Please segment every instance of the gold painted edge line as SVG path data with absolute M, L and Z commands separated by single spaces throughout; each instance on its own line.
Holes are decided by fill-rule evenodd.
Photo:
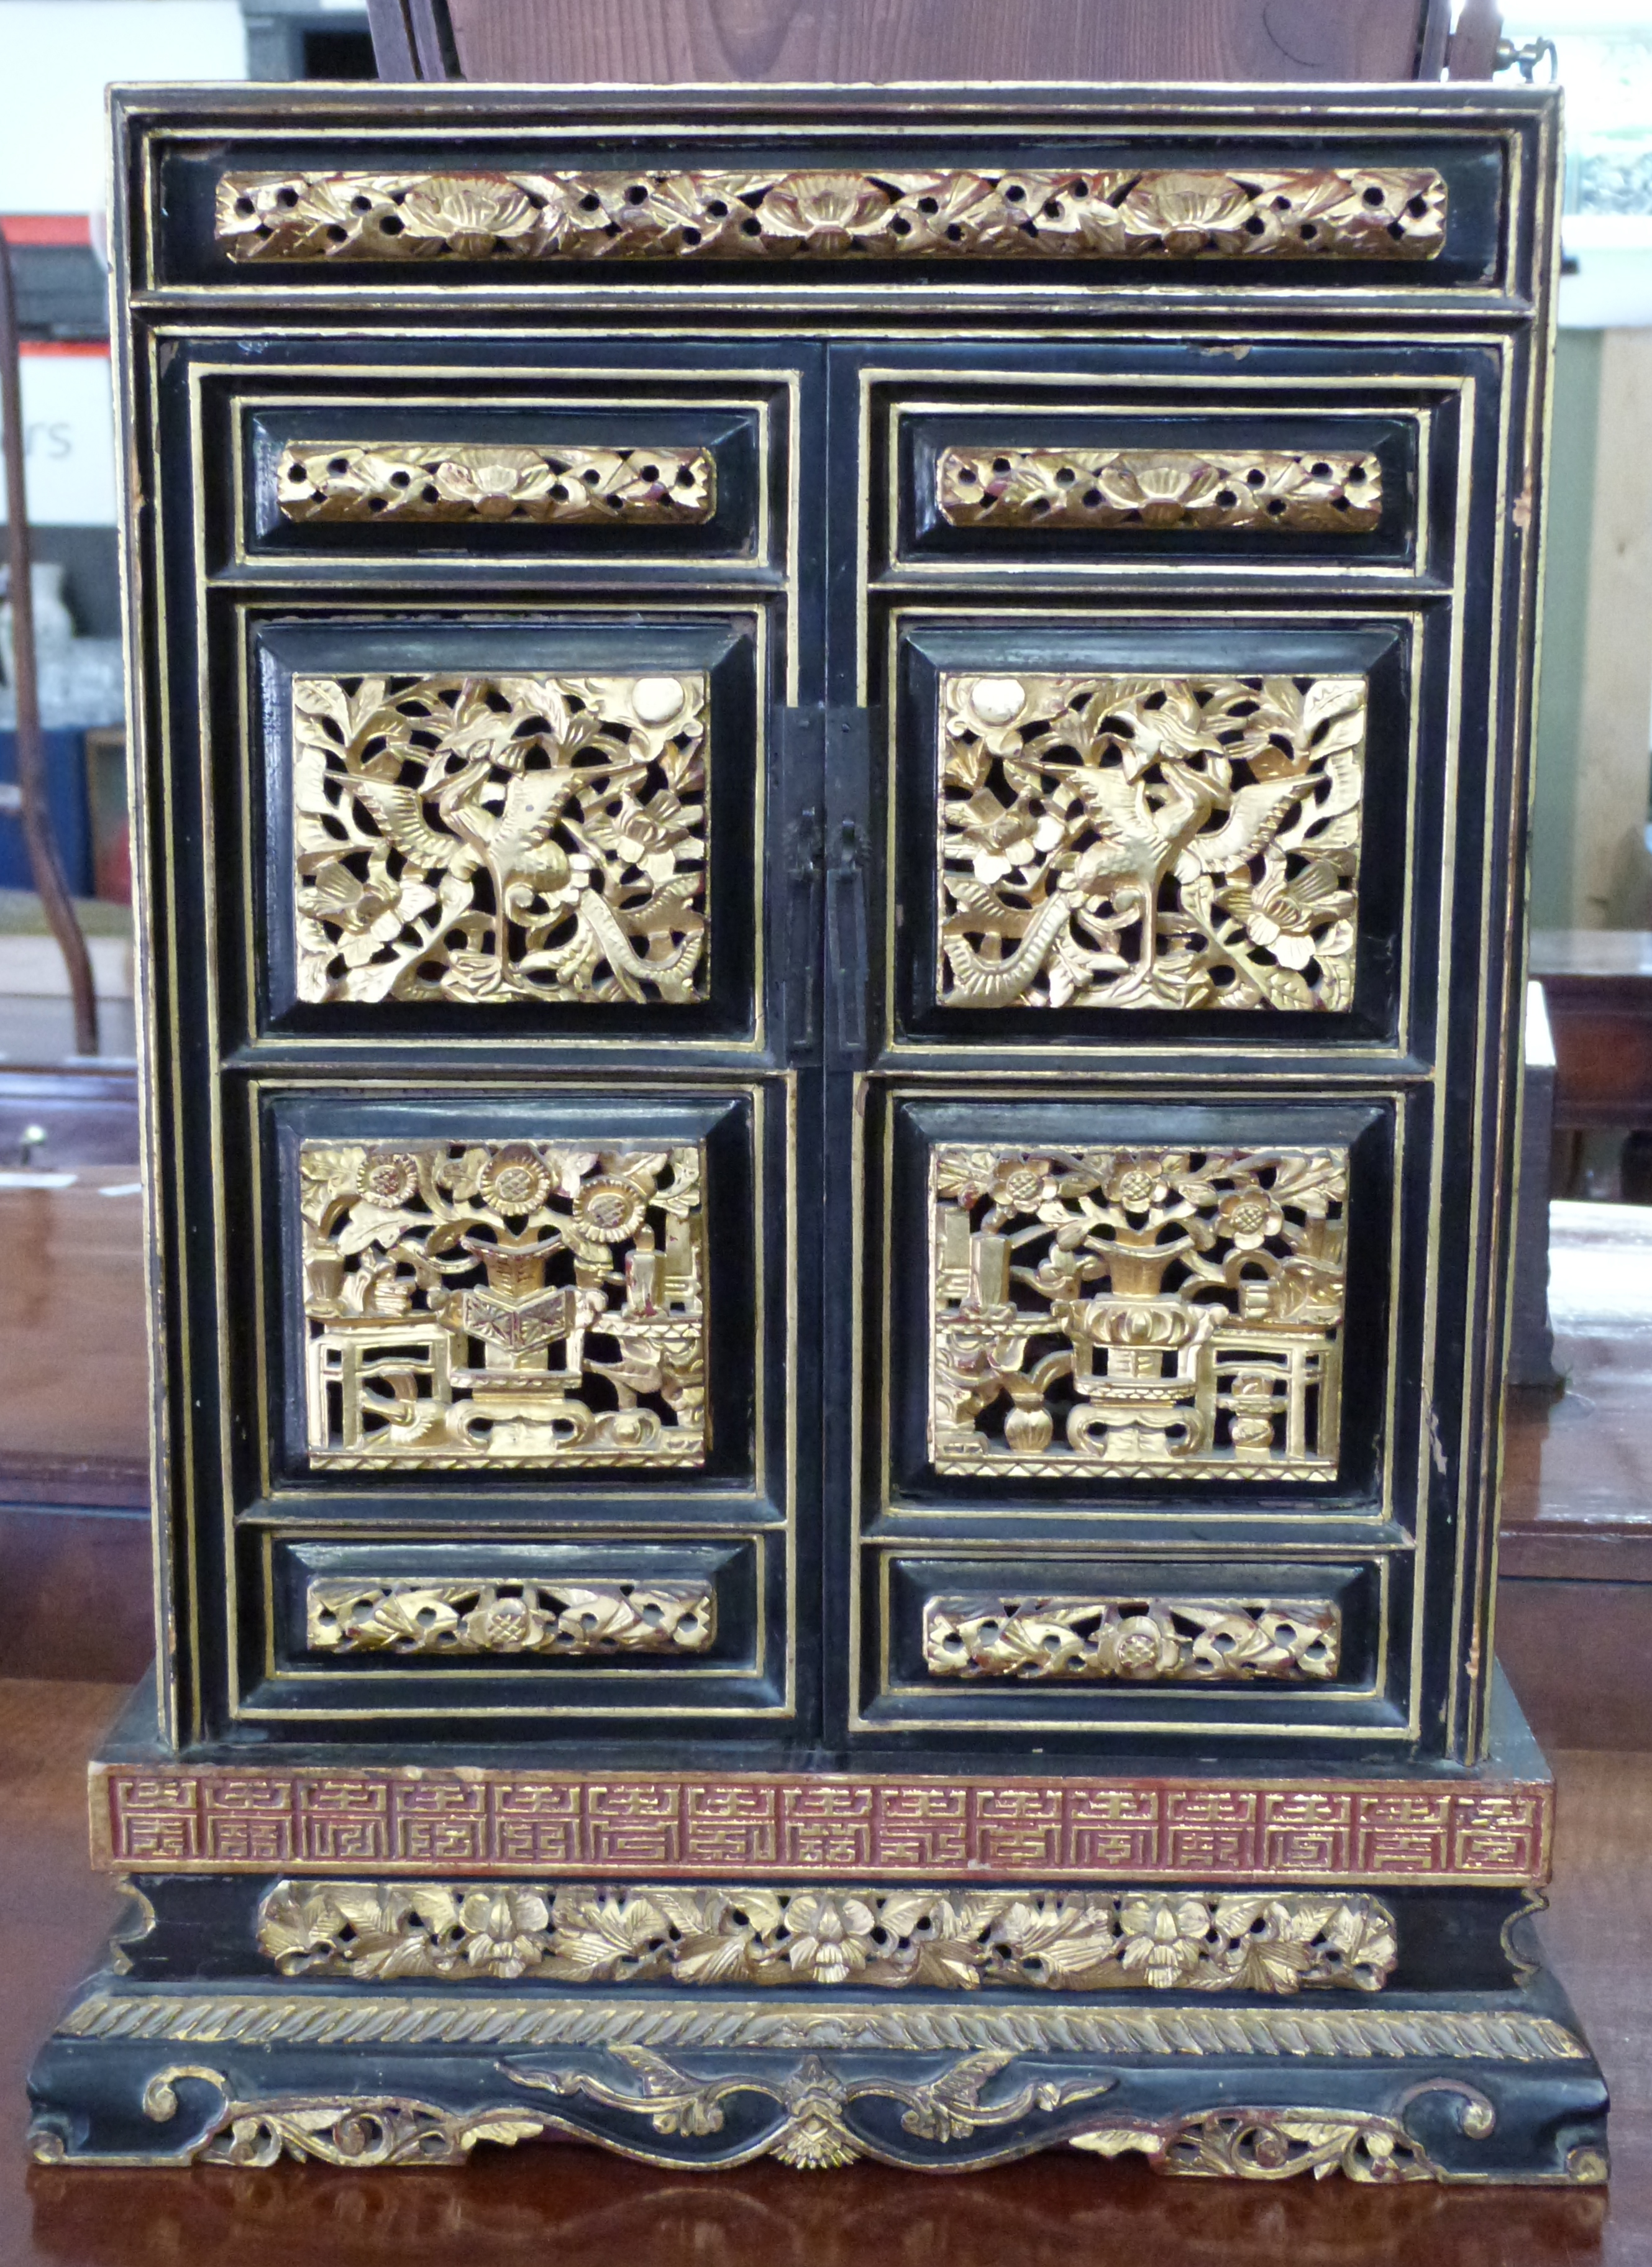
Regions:
M 1532 251 L 1543 279 L 1524 422 L 1524 493 L 1531 497 L 1536 528 L 1524 531 L 1520 584 L 1531 635 L 1518 641 L 1513 741 L 1518 768 L 1511 787 L 1510 809 L 1530 842 L 1536 805 L 1536 730 L 1541 686 L 1543 580 L 1547 552 L 1547 488 L 1552 458 L 1555 367 L 1558 342 L 1556 280 L 1561 272 L 1561 205 L 1554 190 L 1560 138 L 1550 114 L 1545 113 L 1538 133 L 1546 160 L 1538 170 Z M 1469 1745 L 1479 1756 L 1489 1743 L 1491 1664 L 1494 1662 L 1500 1520 L 1508 1426 L 1494 1422 L 1494 1448 L 1482 1478 L 1482 1502 L 1487 1506 L 1476 1570 L 1474 1646 L 1480 1653 L 1483 1683 Z M 1503 1014 L 1505 1050 L 1518 1031 L 1520 1060 L 1524 1060 L 1524 1006 L 1529 963 L 1530 891 L 1509 906 L 1504 936 L 1508 960 Z M 1487 1376 L 1491 1390 L 1507 1375 L 1513 1327 L 1513 1216 L 1516 1197 L 1510 1197 L 1509 1251 L 1502 1293 L 1501 1346 L 1489 1350 Z M 1519 1159 L 1526 1097 L 1524 1078 L 1516 1078 L 1509 1153 Z M 1546 242 L 1549 259 L 1538 259 Z M 1487 1403 L 1495 1420 L 1498 1405 Z
M 1488 1031 L 1493 1008 L 1489 972 L 1483 958 L 1477 968 L 1472 1118 L 1477 1138 L 1471 1156 L 1468 1206 L 1469 1250 L 1464 1302 L 1463 1374 L 1457 1405 L 1457 1433 L 1451 1490 L 1456 1525 L 1446 1713 L 1447 1747 L 1472 1751 L 1478 1734 L 1477 1686 L 1490 1667 L 1465 1654 L 1465 1629 L 1479 1630 L 1475 1603 L 1466 1595 L 1470 1520 L 1480 1476 L 1475 1463 L 1484 1448 L 1473 1427 L 1474 1401 L 1483 1383 L 1492 1323 L 1487 1310 L 1488 1268 L 1480 1253 L 1482 1233 L 1494 1233 L 1501 1210 L 1502 1128 L 1510 1073 L 1506 1030 L 1500 1025 L 1494 1063 L 1488 1055 Z M 1519 696 L 1506 706 L 1500 684 L 1514 427 L 1509 386 L 1500 389 L 1493 532 L 1489 645 L 1486 677 L 1487 719 L 1480 816 L 1479 900 L 1482 927 L 1501 899 L 1505 937 L 1512 910 L 1498 872 L 1507 868 L 1509 845 L 1497 838 L 1498 765 L 1511 759 L 1515 774 L 1509 783 L 1511 817 L 1524 757 L 1519 741 Z M 1449 777 L 1450 860 L 1455 860 L 1457 733 L 1453 733 L 1453 767 Z M 1441 998 L 1449 999 L 1449 949 L 1442 965 Z M 1480 1497 L 1479 1526 L 1494 1515 L 1494 1508 Z M 1498 1153 L 1487 1178 L 1485 1158 L 1488 1137 Z M 1529 424 L 1531 410 L 1529 387 L 1524 414 Z
M 1480 1506 L 1473 1584 L 1468 1602 L 1472 1630 L 1468 1655 L 1466 1750 L 1477 1756 L 1487 1746 L 1496 1603 L 1497 1524 L 1505 1435 L 1500 1388 L 1506 1373 L 1512 1313 L 1514 1194 L 1524 1089 L 1517 1069 L 1524 1053 L 1524 1004 L 1530 921 L 1529 891 L 1505 891 L 1503 985 L 1499 1003 L 1499 1061 L 1503 1069 L 1498 1107 L 1494 1221 L 1503 1220 L 1508 1230 L 1482 1359 L 1479 1493 Z M 1538 126 L 1542 155 L 1534 188 L 1531 256 L 1541 283 L 1519 439 L 1524 497 L 1536 516 L 1536 532 L 1517 526 L 1517 503 L 1499 515 L 1500 546 L 1512 544 L 1511 526 L 1520 538 L 1518 599 L 1524 601 L 1518 618 L 1531 626 L 1531 636 L 1517 638 L 1507 741 L 1513 759 L 1509 784 L 1509 825 L 1529 847 L 1535 785 L 1538 654 L 1546 523 L 1543 510 L 1549 460 L 1560 252 L 1559 140 L 1556 114 L 1545 110 Z M 1524 143 L 1516 148 L 1516 171 L 1524 162 Z M 1546 263 L 1538 256 L 1546 241 L 1553 255 Z
M 143 627 L 146 583 L 158 584 L 158 564 L 136 531 L 146 451 L 139 437 L 140 347 L 148 344 L 151 378 L 156 349 L 127 319 L 131 258 L 128 209 L 119 190 L 124 136 L 108 153 L 108 204 L 114 234 L 109 284 L 115 423 L 118 437 L 116 534 L 124 666 L 123 713 L 128 738 L 127 808 L 133 855 L 136 975 L 134 1006 L 142 1216 L 145 1254 L 145 1434 L 151 1490 L 150 1542 L 151 1590 L 157 1639 L 156 1728 L 161 1740 L 175 1745 L 182 1735 L 178 1686 L 177 1638 L 172 1568 L 177 1537 L 171 1500 L 172 1440 L 165 1384 L 171 1370 L 162 1251 L 167 1163 L 161 1136 L 162 1012 L 156 943 L 160 908 L 152 900 L 150 884 L 158 846 L 150 823 L 151 797 L 157 786 L 147 726 L 152 698 L 165 699 L 163 688 L 153 682 Z

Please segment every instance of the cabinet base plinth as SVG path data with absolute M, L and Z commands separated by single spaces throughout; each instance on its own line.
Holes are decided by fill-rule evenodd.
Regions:
M 1357 2182 L 1599 2183 L 1606 2178 L 1605 2085 L 1562 1997 L 1546 1977 L 1509 1991 L 1226 2003 L 1173 1992 L 1020 1999 L 995 1993 L 746 1997 L 658 1990 L 620 1994 L 532 1984 L 413 1990 L 392 1985 L 165 1986 L 104 1972 L 92 1977 L 36 2059 L 31 2152 L 48 2164 L 268 2164 L 283 2156 L 356 2168 L 457 2163 L 479 2144 L 569 2139 L 657 2165 L 709 2171 L 767 2156 L 800 2169 L 828 2168 L 867 2159 L 926 2171 L 974 2169 L 1064 2146 L 1106 2158 L 1137 2155 L 1163 2175 L 1273 2180 L 1339 2172 Z

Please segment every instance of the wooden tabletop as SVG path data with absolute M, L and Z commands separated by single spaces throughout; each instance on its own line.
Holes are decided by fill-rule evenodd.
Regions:
M 1167 2181 L 1139 2164 L 1054 2154 L 983 2175 L 929 2178 L 865 2164 L 830 2174 L 798 2174 L 770 2162 L 729 2174 L 669 2174 L 577 2147 L 535 2142 L 514 2151 L 481 2148 L 466 2168 L 359 2175 L 288 2164 L 266 2171 L 79 2171 L 26 2166 L 22 2082 L 30 2051 L 92 1957 L 116 1908 L 112 1892 L 86 1869 L 83 1762 L 122 1696 L 113 1686 L 0 1681 L 0 1794 L 9 1830 L 0 1841 L 0 2267 L 1646 2267 L 1652 2256 L 1652 1754 L 1562 1754 L 1558 1886 L 1544 1935 L 1614 2087 L 1612 2190 L 1355 2188 L 1339 2179 L 1276 2186 Z

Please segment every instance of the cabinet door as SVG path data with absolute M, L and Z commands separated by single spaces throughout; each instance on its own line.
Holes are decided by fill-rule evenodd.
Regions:
M 775 1742 L 813 1734 L 817 1539 L 814 1430 L 799 1384 L 818 1223 L 804 1205 L 819 1124 L 786 969 L 794 906 L 777 718 L 804 693 L 819 641 L 799 606 L 806 554 L 798 466 L 818 354 L 753 358 L 722 341 L 676 346 L 432 340 L 412 359 L 382 339 L 274 346 L 250 372 L 187 341 L 162 383 L 200 494 L 166 495 L 168 858 L 153 900 L 170 908 L 167 1045 L 195 1052 L 165 1203 L 188 1222 L 193 1330 L 173 1450 L 187 1467 L 189 1655 L 205 1723 L 297 1739 L 392 1725 L 404 1736 L 565 1738 L 586 1753 L 672 1735 Z
M 858 437 L 863 517 L 833 527 L 837 692 L 868 717 L 863 772 L 838 766 L 865 875 L 865 948 L 841 918 L 828 944 L 840 986 L 865 978 L 865 1030 L 840 1009 L 829 1082 L 827 1157 L 841 1160 L 828 1240 L 840 1467 L 829 1486 L 843 1722 L 867 1745 L 1067 1751 L 1266 1741 L 1298 1752 L 1395 1754 L 1435 1738 L 1416 1663 L 1429 1562 L 1443 1547 L 1425 1379 L 1472 1261 L 1465 1221 L 1442 1209 L 1442 1103 L 1468 1148 L 1469 1082 L 1444 1082 L 1440 945 L 1477 816 L 1450 715 L 1466 641 L 1462 548 L 1478 508 L 1462 441 L 1483 361 L 1260 336 L 1220 368 L 1171 341 L 1000 348 L 836 350 L 832 430 Z M 1450 1565 L 1429 1610 L 1450 1614 Z

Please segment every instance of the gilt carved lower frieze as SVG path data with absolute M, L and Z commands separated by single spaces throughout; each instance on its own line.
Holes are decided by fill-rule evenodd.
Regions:
M 1282 1994 L 1314 1988 L 1380 1991 L 1398 1959 L 1392 1912 L 1369 1895 L 959 1890 L 501 1885 L 470 1889 L 432 1883 L 282 1882 L 261 1904 L 258 1947 L 284 1975 L 349 1977 L 364 1982 L 532 1977 L 545 1983 L 978 1989 L 1092 1992 L 1116 1989 Z
M 1383 494 L 1382 462 L 1370 453 L 1330 455 L 1259 449 L 1217 457 L 1192 450 L 1008 447 L 948 447 L 937 462 L 937 506 L 951 525 L 1022 528 L 1074 526 L 1146 530 L 1221 529 L 1279 532 L 1370 532 L 1380 525 Z
M 670 525 L 702 524 L 716 509 L 715 459 L 703 448 L 540 447 L 500 444 L 315 443 L 284 446 L 275 470 L 275 502 L 282 517 L 293 523 L 486 523 L 514 521 L 585 525 Z
M 1000 1150 L 946 1145 L 931 1152 L 933 1299 L 929 1451 L 937 1471 L 1009 1478 L 1186 1478 L 1202 1480 L 1330 1479 L 1337 1470 L 1348 1154 L 1341 1148 Z
M 217 183 L 215 239 L 232 260 L 433 261 L 437 260 L 981 259 L 1419 260 L 1436 257 L 1445 242 L 1447 185 L 1433 168 L 1323 168 L 1289 170 L 851 170 L 628 171 L 225 173 Z
M 984 676 L 945 672 L 941 680 L 937 764 L 937 1000 L 947 1008 L 1017 1010 L 1085 1008 L 1342 1012 L 1352 1005 L 1369 693 L 1365 679 L 1037 673 Z
M 1324 1680 L 1335 1676 L 1340 1661 L 1341 1610 L 1331 1601 L 1303 1599 L 1272 1604 L 1237 1601 L 1163 1598 L 1007 1597 L 1000 1592 L 929 1597 L 922 1609 L 922 1646 L 925 1668 L 932 1676 L 1026 1681 L 1093 1680 L 1187 1683 Z
M 299 1149 L 309 1461 L 319 1469 L 700 1465 L 707 1454 L 705 1285 L 701 1149 L 694 1144 L 625 1149 L 524 1141 L 311 1142 Z
M 528 1003 L 680 1005 L 707 997 L 705 884 L 709 688 L 704 671 L 672 675 L 505 674 L 296 678 L 292 690 L 297 986 L 302 1001 L 515 1006 Z
M 585 1577 L 554 1581 L 425 1580 L 368 1582 L 359 1579 L 313 1578 L 305 1591 L 306 1645 L 312 1653 L 433 1656 L 538 1654 L 568 1659 L 635 1654 L 703 1654 L 716 1640 L 716 1590 L 708 1581 L 640 1581 Z

